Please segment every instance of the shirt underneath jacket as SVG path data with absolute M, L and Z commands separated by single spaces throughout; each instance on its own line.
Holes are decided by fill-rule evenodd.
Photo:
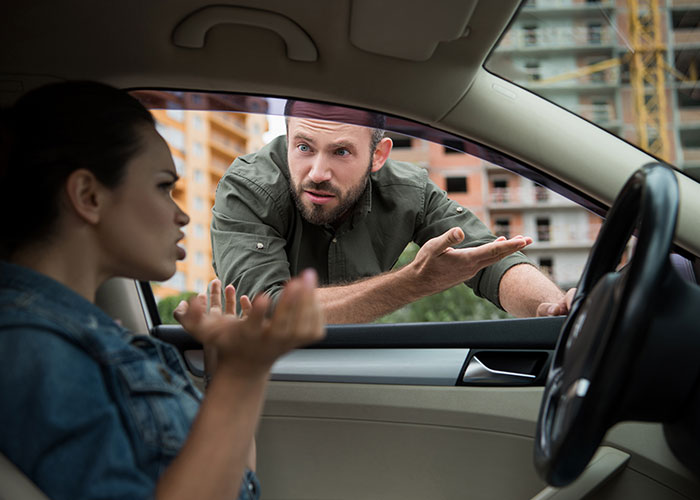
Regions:
M 455 248 L 472 247 L 491 242 L 496 238 L 474 214 L 451 199 L 429 179 L 427 170 L 410 163 L 388 160 L 380 170 L 371 173 L 367 186 L 350 215 L 336 228 L 330 225 L 314 225 L 302 217 L 291 195 L 286 136 L 279 136 L 257 152 L 237 158 L 227 170 L 217 187 L 211 230 L 214 269 L 224 284 L 233 283 L 239 296 L 267 292 L 276 298 L 287 280 L 309 266 L 317 271 L 321 285 L 350 283 L 359 279 L 374 276 L 391 269 L 409 242 L 420 245 L 454 227 L 462 227 L 466 239 Z M 517 252 L 480 271 L 466 283 L 480 296 L 501 307 L 498 295 L 500 280 L 509 267 L 522 263 L 532 263 L 523 253 Z
M 189 379 L 181 357 L 174 347 L 149 336 L 136 335 L 119 326 L 99 308 L 65 286 L 33 270 L 0 261 L 0 439 L 0 451 L 52 499 L 143 499 L 153 497 L 157 481 L 184 444 L 203 395 Z M 258 498 L 259 485 L 252 472 L 247 471 L 238 499 Z

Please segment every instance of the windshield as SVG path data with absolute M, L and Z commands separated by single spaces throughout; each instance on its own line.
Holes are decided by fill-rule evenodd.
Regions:
M 698 84 L 700 41 L 700 0 L 528 0 L 523 6 L 487 62 L 487 69 L 573 112 L 665 161 L 700 180 L 700 88 Z

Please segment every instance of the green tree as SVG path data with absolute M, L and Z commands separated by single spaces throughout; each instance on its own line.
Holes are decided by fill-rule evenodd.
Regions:
M 177 321 L 174 319 L 173 312 L 176 306 L 183 300 L 187 300 L 197 293 L 193 292 L 182 292 L 180 294 L 164 298 L 158 302 L 157 306 L 160 317 L 163 324 L 177 324 Z
M 461 284 L 442 292 L 423 298 L 377 320 L 378 323 L 431 322 L 466 321 L 485 320 L 511 317 L 487 300 L 477 297 L 471 289 L 463 284 Z M 409 263 L 414 259 L 419 248 L 415 243 L 410 243 L 398 259 L 395 268 L 402 267 Z

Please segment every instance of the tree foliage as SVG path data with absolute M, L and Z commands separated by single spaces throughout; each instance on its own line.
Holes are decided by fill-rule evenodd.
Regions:
M 158 302 L 157 306 L 160 317 L 163 324 L 177 324 L 177 322 L 173 316 L 173 311 L 182 300 L 187 300 L 192 296 L 197 294 L 194 292 L 182 292 L 182 293 L 164 298 Z

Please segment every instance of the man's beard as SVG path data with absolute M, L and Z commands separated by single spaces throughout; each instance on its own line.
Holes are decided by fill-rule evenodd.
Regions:
M 367 173 L 359 183 L 352 187 L 343 195 L 337 187 L 333 185 L 328 181 L 317 183 L 310 181 L 305 182 L 300 186 L 296 186 L 290 181 L 290 191 L 297 207 L 303 218 L 312 224 L 316 225 L 333 224 L 342 219 L 355 205 L 364 192 L 366 188 L 369 178 L 370 171 L 368 168 Z M 334 195 L 338 201 L 336 207 L 329 209 L 322 205 L 311 204 L 311 207 L 304 205 L 301 198 L 305 190 L 316 191 L 322 191 Z

